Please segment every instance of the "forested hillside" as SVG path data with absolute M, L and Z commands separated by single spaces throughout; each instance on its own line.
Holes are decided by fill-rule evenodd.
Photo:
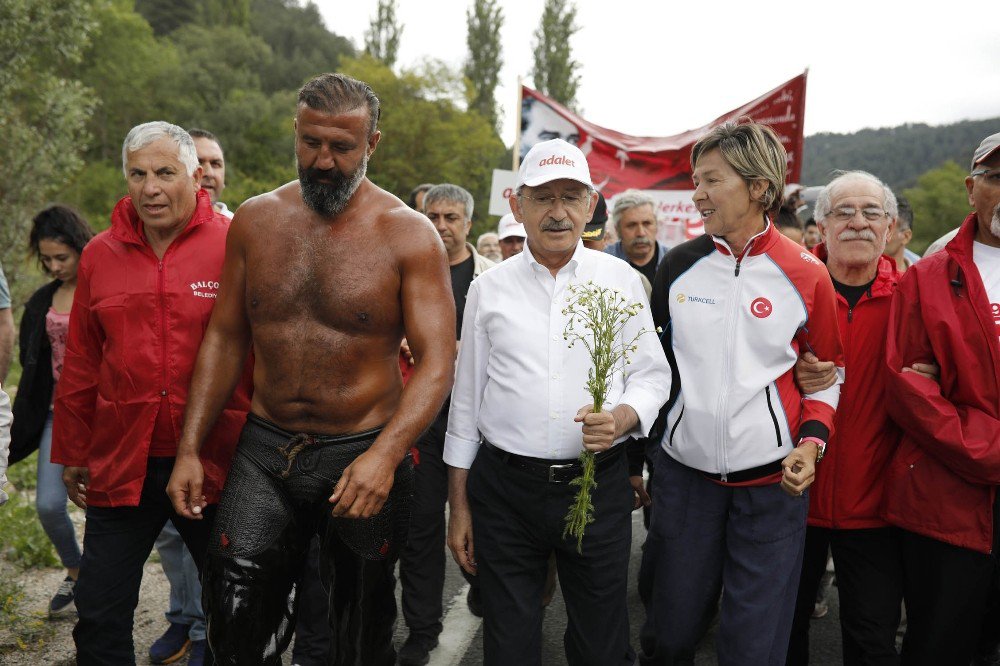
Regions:
M 975 148 L 984 137 L 1000 130 L 1000 117 L 986 120 L 965 121 L 949 125 L 933 126 L 922 124 L 910 124 L 889 128 L 867 129 L 851 134 L 820 133 L 806 137 L 803 159 L 802 183 L 809 185 L 822 185 L 830 180 L 830 172 L 835 169 L 862 169 L 877 175 L 895 189 L 913 187 L 920 175 L 951 160 L 961 165 L 967 165 Z

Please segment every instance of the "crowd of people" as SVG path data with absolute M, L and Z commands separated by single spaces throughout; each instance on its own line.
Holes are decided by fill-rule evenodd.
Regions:
M 542 616 L 558 583 L 566 605 L 565 657 L 572 665 L 688 664 L 714 621 L 719 664 L 807 665 L 810 625 L 830 556 L 836 574 L 844 664 L 1000 664 L 1000 578 L 997 567 L 1000 456 L 1000 133 L 975 146 L 966 185 L 971 212 L 940 250 L 920 257 L 909 251 L 914 211 L 874 174 L 842 171 L 807 204 L 803 187 L 786 185 L 786 155 L 774 131 L 748 120 L 715 127 L 692 148 L 693 198 L 706 234 L 670 248 L 658 240 L 657 200 L 632 189 L 605 201 L 579 148 L 559 138 L 538 142 L 523 153 L 510 208 L 495 230 L 470 241 L 475 200 L 459 183 L 421 184 L 404 203 L 365 177 L 379 140 L 380 102 L 367 83 L 325 73 L 299 91 L 294 128 L 297 180 L 243 202 L 234 216 L 224 204 L 225 162 L 221 141 L 210 132 L 156 121 L 134 126 L 123 141 L 122 164 L 127 190 L 99 235 L 70 207 L 51 205 L 35 217 L 27 246 L 51 281 L 30 296 L 19 324 L 21 378 L 13 405 L 0 391 L 0 473 L 37 450 L 37 512 L 67 574 L 49 602 L 50 615 L 74 613 L 77 664 L 135 664 L 132 628 L 144 563 L 155 546 L 171 586 L 165 633 L 148 649 L 151 663 L 278 664 L 294 637 L 294 664 L 427 665 L 443 630 L 446 545 L 469 584 L 467 607 L 483 621 L 483 660 L 490 665 L 541 664 Z M 568 297 L 586 283 L 615 290 L 632 309 L 613 337 L 629 347 L 598 406 L 586 387 L 593 365 L 586 347 L 567 345 Z M 579 542 L 564 533 L 584 450 L 593 452 L 592 518 Z M 14 331 L 9 293 L 0 277 L 0 377 L 6 377 Z M 633 511 L 643 509 L 647 529 L 638 581 L 629 581 Z M 628 589 L 635 583 L 646 612 L 638 646 L 630 644 Z M 394 649 L 397 563 L 407 639 Z M 82 549 L 67 511 L 67 499 L 87 511 Z

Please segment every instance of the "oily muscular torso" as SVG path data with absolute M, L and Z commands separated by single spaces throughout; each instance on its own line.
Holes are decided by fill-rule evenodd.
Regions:
M 353 433 L 384 425 L 398 407 L 402 388 L 397 356 L 403 334 L 403 314 L 400 298 L 401 276 L 399 255 L 412 230 L 413 219 L 388 213 L 404 204 L 365 180 L 347 209 L 332 221 L 322 218 L 303 204 L 296 181 L 254 201 L 245 239 L 245 310 L 251 331 L 255 360 L 252 412 L 290 431 L 323 434 Z

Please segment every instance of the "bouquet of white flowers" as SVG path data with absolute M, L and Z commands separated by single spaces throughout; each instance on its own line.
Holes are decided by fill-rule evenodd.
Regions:
M 585 346 L 591 357 L 592 366 L 589 370 L 586 387 L 592 398 L 593 412 L 598 414 L 602 410 L 616 371 L 624 375 L 624 367 L 628 363 L 629 355 L 637 349 L 636 341 L 646 330 L 641 330 L 629 341 L 622 340 L 621 334 L 626 323 L 644 307 L 641 303 L 632 302 L 618 289 L 606 288 L 591 282 L 584 284 L 572 284 L 568 286 L 567 307 L 562 311 L 568 318 L 564 331 L 564 337 L 572 348 L 578 342 Z M 591 499 L 592 491 L 596 486 L 593 452 L 584 448 L 579 457 L 583 472 L 570 483 L 580 487 L 566 516 L 566 525 L 563 536 L 569 535 L 577 537 L 577 550 L 582 553 L 582 541 L 586 526 L 594 521 L 594 509 Z

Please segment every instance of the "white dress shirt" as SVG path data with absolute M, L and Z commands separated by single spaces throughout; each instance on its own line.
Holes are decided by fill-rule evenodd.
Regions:
M 670 369 L 656 334 L 640 277 L 627 263 L 608 254 L 587 249 L 579 242 L 573 258 L 555 275 L 536 261 L 528 248 L 475 279 L 468 292 L 443 458 L 452 467 L 469 468 L 477 454 L 482 437 L 505 452 L 545 459 L 575 459 L 582 450 L 582 424 L 573 420 L 579 409 L 592 401 L 585 386 L 592 363 L 584 345 L 578 342 L 571 349 L 563 334 L 567 321 L 567 285 L 593 283 L 618 289 L 630 300 L 645 305 L 623 328 L 620 342 L 629 342 L 643 328 L 628 364 L 615 373 L 604 408 L 610 410 L 621 403 L 633 407 L 640 420 L 635 430 L 617 439 L 616 444 L 631 435 L 642 436 L 648 433 L 670 392 Z

